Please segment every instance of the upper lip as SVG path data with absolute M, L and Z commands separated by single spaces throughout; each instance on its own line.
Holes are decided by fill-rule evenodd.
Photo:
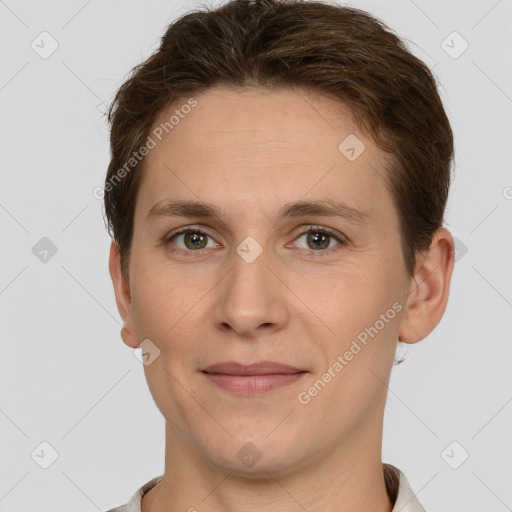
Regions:
M 295 367 L 271 361 L 263 361 L 248 365 L 246 365 L 233 361 L 229 361 L 227 362 L 222 362 L 206 367 L 202 371 L 206 373 L 216 373 L 232 375 L 257 375 L 280 374 L 293 374 L 305 371 Z

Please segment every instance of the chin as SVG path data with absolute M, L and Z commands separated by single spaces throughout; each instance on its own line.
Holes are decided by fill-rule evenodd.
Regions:
M 237 476 L 256 479 L 269 479 L 269 472 L 272 476 L 283 475 L 290 473 L 302 465 L 301 461 L 306 454 L 299 453 L 301 442 L 296 446 L 288 440 L 289 445 L 285 445 L 285 440 L 277 436 L 271 440 L 263 434 L 248 437 L 238 436 L 231 438 L 229 442 L 222 441 L 213 451 L 211 445 L 203 447 L 202 453 L 206 456 L 210 465 L 216 469 L 230 473 Z

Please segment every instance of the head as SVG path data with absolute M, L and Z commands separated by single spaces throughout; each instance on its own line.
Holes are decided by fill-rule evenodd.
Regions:
M 452 132 L 432 74 L 390 29 L 362 10 L 314 1 L 233 1 L 218 8 L 187 13 L 168 28 L 157 51 L 133 70 L 128 80 L 121 86 L 109 110 L 112 156 L 105 183 L 105 209 L 112 239 L 110 267 L 119 310 L 124 322 L 122 340 L 132 348 L 148 338 L 158 357 L 144 369 L 155 402 L 181 441 L 211 464 L 225 469 L 255 474 L 261 468 L 276 471 L 305 466 L 360 435 L 374 435 L 382 419 L 386 387 L 398 339 L 412 344 L 426 337 L 440 321 L 446 307 L 454 253 L 452 237 L 442 224 L 449 187 L 453 148 Z M 241 396 L 216 387 L 203 371 L 210 364 L 234 360 L 245 364 L 270 359 L 304 371 L 296 382 L 254 397 Z M 250 441 L 265 455 L 258 467 L 248 468 L 235 455 Z M 293 420 L 283 420 L 283 412 L 294 410 Z M 325 211 L 336 204 L 338 216 Z M 177 233 L 184 226 L 191 232 Z

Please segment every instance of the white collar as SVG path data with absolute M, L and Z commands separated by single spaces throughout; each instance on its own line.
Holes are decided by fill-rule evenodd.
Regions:
M 425 512 L 425 510 L 419 502 L 408 481 L 404 474 L 397 468 L 393 465 L 384 463 L 383 466 L 386 485 L 388 493 L 392 501 L 394 501 L 392 512 Z

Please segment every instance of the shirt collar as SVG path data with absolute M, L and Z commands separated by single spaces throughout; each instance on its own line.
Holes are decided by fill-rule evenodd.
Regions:
M 425 510 L 420 503 L 417 498 L 404 474 L 399 469 L 392 465 L 384 463 L 383 466 L 385 481 L 388 494 L 391 500 L 394 504 L 392 512 L 425 512 Z

